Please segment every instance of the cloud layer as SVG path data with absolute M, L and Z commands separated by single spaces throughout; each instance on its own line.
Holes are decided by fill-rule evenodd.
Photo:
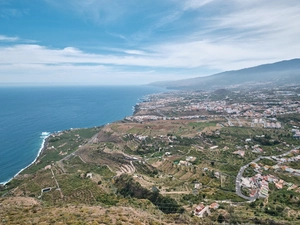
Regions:
M 283 1 L 275 0 L 271 2 L 258 0 L 247 1 L 235 0 L 229 0 L 225 2 L 220 0 L 190 0 L 186 1 L 166 0 L 161 4 L 154 0 L 152 9 L 148 9 L 151 3 L 145 0 L 147 8 L 136 1 L 109 1 L 105 0 L 73 1 L 69 0 L 65 1 L 45 0 L 47 4 L 57 10 L 65 9 L 64 13 L 74 15 L 90 26 L 105 30 L 106 35 L 117 42 L 100 42 L 96 47 L 76 45 L 76 41 L 71 40 L 73 44 L 62 47 L 56 47 L 40 44 L 30 44 L 17 37 L 4 34 L 0 34 L 0 78 L 2 83 L 25 82 L 49 83 L 54 80 L 59 83 L 97 84 L 141 84 L 158 80 L 182 79 L 190 77 L 201 76 L 223 71 L 237 69 L 288 59 L 300 57 L 300 29 L 299 25 L 300 17 L 300 1 L 290 0 Z M 122 24 L 131 25 L 127 30 L 123 29 Z M 131 20 L 138 17 L 145 22 Z M 144 15 L 139 14 L 139 10 L 143 11 Z

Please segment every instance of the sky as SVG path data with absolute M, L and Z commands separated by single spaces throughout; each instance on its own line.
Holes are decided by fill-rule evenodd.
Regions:
M 176 80 L 210 75 L 220 72 L 245 68 L 267 63 L 296 58 L 300 58 L 300 0 L 155 0 L 0 0 L 0 85 L 136 85 L 165 80 Z

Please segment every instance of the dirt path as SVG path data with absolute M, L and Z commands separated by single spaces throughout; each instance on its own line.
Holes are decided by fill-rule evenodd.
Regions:
M 173 194 L 189 194 L 192 192 L 188 191 L 172 191 L 174 192 L 161 191 L 160 193 L 164 195 Z
M 61 198 L 63 198 L 64 197 L 62 193 L 61 188 L 59 186 L 58 182 L 52 169 L 51 167 L 51 172 L 55 181 L 57 185 L 57 190 L 61 191 L 60 192 Z

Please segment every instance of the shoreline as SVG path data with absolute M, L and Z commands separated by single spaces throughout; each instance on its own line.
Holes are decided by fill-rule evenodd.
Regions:
M 50 133 L 48 132 L 42 132 L 40 136 L 45 136 L 44 137 L 41 145 L 36 157 L 35 158 L 32 162 L 25 167 L 20 170 L 12 177 L 8 180 L 3 182 L 0 182 L 0 186 L 4 186 L 15 178 L 23 171 L 29 167 L 36 162 L 42 153 L 46 150 L 46 146 L 48 142 L 48 138 L 52 135 L 63 131 L 59 131 L 57 132 Z M 140 97 L 134 106 L 132 106 L 132 116 L 134 116 L 139 110 L 139 103 L 144 101 L 148 99 L 150 95 L 153 95 L 154 93 L 150 94 L 146 94 L 141 99 Z M 47 135 L 43 135 L 43 133 L 47 133 Z M 162 93 L 164 92 L 160 92 L 158 94 Z M 126 116 L 122 118 L 124 119 Z M 116 121 L 111 122 L 112 123 Z M 109 122 L 108 124 L 110 124 Z
M 25 167 L 18 171 L 13 177 L 6 181 L 2 182 L 0 182 L 0 186 L 4 186 L 15 178 L 23 171 L 32 165 L 37 161 L 40 156 L 46 149 L 47 143 L 48 145 L 48 140 L 51 135 L 56 134 L 61 132 L 63 131 L 57 131 L 59 132 L 54 132 L 52 133 L 46 132 L 47 134 L 43 139 L 42 143 L 35 159 L 29 164 Z M 132 116 L 133 115 L 137 112 L 136 109 L 137 105 L 138 107 L 138 102 L 134 105 L 136 106 L 132 106 L 133 110 Z M 42 131 L 41 136 L 43 136 L 44 131 L 43 133 Z M 109 122 L 108 124 L 110 124 Z M 72 129 L 71 127 L 70 129 Z
M 37 161 L 37 160 L 44 151 L 48 142 L 48 138 L 52 135 L 50 133 L 46 135 L 44 136 L 46 137 L 44 137 L 41 145 L 36 157 L 30 164 L 23 168 L 14 175 L 13 177 L 6 181 L 0 183 L 0 186 L 4 186 L 11 181 L 23 171 L 29 167 Z

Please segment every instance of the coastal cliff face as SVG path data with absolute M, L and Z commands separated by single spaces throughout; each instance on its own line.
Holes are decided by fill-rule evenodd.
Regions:
M 300 86 L 295 85 L 273 90 L 267 89 L 254 92 L 250 90 L 220 90 L 212 92 L 189 91 L 167 93 L 149 96 L 148 100 L 140 103 L 134 114 L 122 120 L 105 126 L 86 129 L 73 129 L 54 134 L 48 138 L 43 150 L 34 164 L 24 170 L 16 177 L 0 189 L 0 214 L 3 224 L 29 223 L 70 224 L 204 224 L 234 223 L 239 224 L 299 224 L 300 187 L 298 162 L 300 158 L 299 141 L 295 136 L 300 126 L 299 109 Z

